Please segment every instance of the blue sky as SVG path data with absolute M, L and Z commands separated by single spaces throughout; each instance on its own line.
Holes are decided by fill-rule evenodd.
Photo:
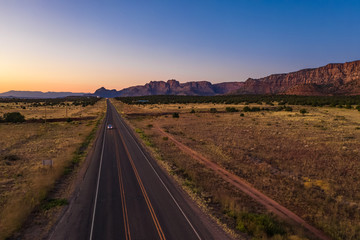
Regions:
M 238 1 L 170 1 L 150 0 L 146 1 L 84 0 L 41 0 L 0 0 L 0 92 L 10 90 L 92 91 L 101 86 L 119 89 L 156 80 L 165 80 L 174 78 L 182 82 L 204 80 L 213 82 L 234 81 L 244 81 L 249 77 L 258 78 L 274 73 L 290 72 L 304 68 L 321 66 L 331 62 L 346 62 L 360 59 L 360 1 L 327 1 L 321 0 L 305 1 L 262 1 L 258 0 Z

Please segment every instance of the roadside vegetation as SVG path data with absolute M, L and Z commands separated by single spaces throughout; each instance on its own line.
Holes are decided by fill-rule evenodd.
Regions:
M 65 98 L 62 103 L 58 98 L 56 105 L 47 106 L 47 116 L 61 118 L 65 116 L 65 106 L 69 105 L 67 111 L 68 116 L 93 117 L 89 120 L 50 122 L 45 123 L 39 122 L 7 121 L 0 124 L 0 239 L 5 239 L 19 229 L 31 212 L 35 209 L 41 209 L 45 211 L 67 204 L 67 200 L 62 198 L 56 199 L 49 199 L 48 194 L 53 188 L 58 180 L 63 176 L 72 172 L 79 163 L 85 158 L 88 147 L 94 139 L 96 130 L 104 115 L 106 102 L 103 100 L 94 102 L 94 104 L 74 105 Z M 33 101 L 16 102 L 12 98 L 13 102 L 0 102 L 0 115 L 6 116 L 11 115 L 22 116 L 26 119 L 33 118 L 42 118 L 45 114 L 44 105 L 33 106 Z M 43 165 L 42 160 L 52 160 L 53 166 Z M 19 114 L 14 115 L 14 111 Z
M 36 121 L 55 118 L 65 118 L 63 119 L 79 118 L 89 116 L 95 116 L 97 111 L 90 107 L 93 106 L 100 100 L 100 98 L 92 97 L 68 97 L 66 98 L 44 99 L 28 99 L 6 98 L 0 98 L 0 120 L 4 121 L 7 114 L 17 114 L 19 113 L 24 116 L 24 120 L 28 121 L 31 120 L 36 120 Z M 11 116 L 12 118 L 15 116 Z
M 211 214 L 215 216 L 240 235 L 245 233 L 255 239 L 301 239 L 312 238 L 300 227 L 296 227 L 267 212 L 265 208 L 244 193 L 237 190 L 222 180 L 212 171 L 179 149 L 169 138 L 162 135 L 159 128 L 168 133 L 176 139 L 220 166 L 247 181 L 260 191 L 297 214 L 310 224 L 326 233 L 331 239 L 360 239 L 360 183 L 360 159 L 359 155 L 360 143 L 360 117 L 358 97 L 322 97 L 329 102 L 321 107 L 310 104 L 290 104 L 290 101 L 282 101 L 289 96 L 280 96 L 274 102 L 266 98 L 252 104 L 248 97 L 244 103 L 216 103 L 212 101 L 201 103 L 197 100 L 190 103 L 171 103 L 185 98 L 175 96 L 173 101 L 169 96 L 153 96 L 155 104 L 150 104 L 152 97 L 140 99 L 150 99 L 148 104 L 135 104 L 134 100 L 115 101 L 115 105 L 127 120 L 151 145 L 152 150 L 160 161 L 167 165 L 168 170 L 199 198 Z M 351 107 L 333 107 L 331 101 L 342 105 Z M 181 118 L 173 118 L 173 113 L 178 113 Z M 169 99 L 161 105 L 161 98 Z M 298 97 L 305 101 L 311 97 Z M 321 97 L 315 97 L 319 103 Z M 203 97 L 209 99 L 218 97 Z
M 288 104 L 289 105 L 298 105 L 318 107 L 326 106 L 350 109 L 360 105 L 360 96 L 308 96 L 286 95 L 229 95 L 207 96 L 183 96 L 161 95 L 156 96 L 128 97 L 120 97 L 115 98 L 127 104 L 178 104 L 201 103 L 230 104 L 260 104 L 258 105 L 266 104 L 272 106 L 275 104 L 282 105 Z

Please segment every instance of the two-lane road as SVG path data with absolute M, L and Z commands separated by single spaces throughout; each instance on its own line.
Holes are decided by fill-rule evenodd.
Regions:
M 113 105 L 108 100 L 107 112 L 100 136 L 96 141 L 87 171 L 68 208 L 57 224 L 49 238 L 54 239 L 175 239 L 230 239 L 227 235 L 195 206 L 173 181 L 156 163 L 147 153 L 137 141 L 130 129 L 121 118 Z M 107 124 L 112 124 L 114 129 L 106 129 Z

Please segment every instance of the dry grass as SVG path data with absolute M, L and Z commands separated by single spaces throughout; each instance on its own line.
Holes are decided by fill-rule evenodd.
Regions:
M 65 167 L 68 166 L 72 159 L 75 151 L 86 138 L 95 126 L 96 120 L 89 121 L 52 123 L 46 123 L 0 124 L 0 235 L 0 239 L 4 239 L 21 226 L 22 223 L 30 213 L 46 196 L 48 192 L 52 187 L 57 179 L 63 175 Z M 105 101 L 101 100 L 93 106 L 81 107 L 75 107 L 69 114 L 87 114 L 100 117 L 105 110 Z M 21 111 L 27 118 L 35 117 L 39 117 L 41 110 L 37 109 L 26 108 Z M 55 107 L 51 109 L 51 117 L 62 117 L 63 107 Z M 52 159 L 54 164 L 52 168 L 46 166 L 42 166 L 42 160 Z M 10 103 L 9 105 L 2 108 L 10 111 L 19 110 Z
M 132 117 L 128 118 L 134 126 L 142 130 L 161 154 L 162 158 L 187 175 L 199 191 L 210 194 L 220 206 L 228 211 L 263 213 L 264 209 L 253 203 L 242 194 L 219 182 L 216 175 L 205 171 L 203 167 L 187 157 L 177 154 L 176 148 L 172 143 L 161 137 L 151 125 L 157 125 L 174 136 L 180 141 L 223 167 L 248 181 L 258 189 L 294 212 L 335 239 L 360 239 L 360 159 L 359 155 L 360 145 L 360 113 L 355 110 L 293 106 L 294 112 L 246 112 L 244 118 L 238 113 L 198 113 L 213 108 L 223 112 L 228 105 L 200 104 L 153 105 L 131 106 L 117 103 L 119 109 L 125 113 L 171 112 L 176 111 L 180 113 L 180 118 L 176 119 L 171 116 Z M 303 115 L 298 112 L 303 107 L 310 113 Z M 233 105 L 238 109 L 242 109 L 244 105 Z M 190 113 L 190 109 L 195 109 L 195 114 Z
M 70 106 L 61 105 L 49 106 L 42 106 L 38 106 L 36 107 L 32 106 L 32 103 L 20 102 L 16 103 L 14 102 L 10 103 L 0 103 L 0 117 L 5 113 L 10 112 L 19 112 L 24 115 L 26 119 L 30 119 L 34 118 L 39 120 L 40 118 L 45 119 L 45 109 L 46 111 L 46 118 L 56 118 L 75 117 L 79 117 L 96 116 L 98 109 L 91 106 L 83 107 L 80 105 L 76 106 L 72 105 L 71 106 L 72 102 L 64 102 L 65 104 L 69 104 Z

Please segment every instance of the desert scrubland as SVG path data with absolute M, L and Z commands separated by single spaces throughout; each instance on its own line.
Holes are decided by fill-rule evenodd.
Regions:
M 291 105 L 279 111 L 272 111 L 279 103 L 221 104 L 206 103 L 168 104 L 126 104 L 117 100 L 113 100 L 116 106 L 149 148 L 152 153 L 204 207 L 211 214 L 241 237 L 248 236 L 255 239 L 300 239 L 315 238 L 307 230 L 287 220 L 268 212 L 264 206 L 230 184 L 203 163 L 199 162 L 190 152 L 179 148 L 169 136 L 222 168 L 244 180 L 261 192 L 298 215 L 308 223 L 323 232 L 331 239 L 360 239 L 360 155 L 360 113 L 354 106 L 343 108 L 326 106 L 318 107 Z M 242 111 L 247 107 L 256 111 Z
M 48 194 L 54 186 L 55 182 L 63 176 L 72 172 L 75 166 L 83 160 L 88 146 L 94 137 L 96 128 L 104 115 L 106 104 L 105 100 L 100 100 L 94 104 L 74 105 L 74 101 L 68 100 L 56 100 L 60 102 L 46 106 L 46 118 L 67 118 L 66 121 L 46 122 L 0 123 L 0 239 L 4 239 L 10 235 L 22 225 L 26 218 L 35 208 L 46 211 L 56 206 L 66 204 L 66 199 L 47 199 Z M 0 116 L 9 112 L 19 112 L 25 116 L 25 120 L 37 120 L 45 118 L 45 102 L 40 102 L 36 104 L 30 100 L 26 102 L 16 101 L 0 102 Z M 52 167 L 43 165 L 41 160 L 50 160 L 54 161 Z M 71 120 L 79 117 L 93 117 L 88 120 Z

